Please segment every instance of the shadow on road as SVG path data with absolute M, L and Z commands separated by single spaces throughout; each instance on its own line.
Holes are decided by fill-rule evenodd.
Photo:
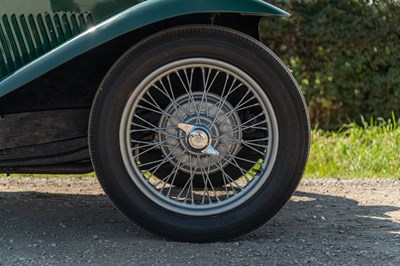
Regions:
M 105 196 L 51 194 L 31 192 L 13 193 L 1 192 L 0 197 L 0 253 L 10 254 L 11 258 L 34 258 L 66 260 L 74 262 L 102 262 L 109 261 L 111 257 L 117 262 L 156 259 L 160 262 L 172 262 L 183 256 L 199 256 L 221 262 L 228 250 L 243 250 L 244 254 L 273 259 L 273 254 L 277 254 L 278 261 L 293 257 L 293 262 L 299 260 L 306 263 L 308 259 L 324 262 L 330 261 L 335 254 L 353 255 L 364 250 L 384 256 L 384 252 L 398 249 L 400 224 L 390 220 L 389 212 L 400 211 L 400 206 L 361 206 L 357 201 L 341 197 L 301 192 L 297 192 L 292 199 L 275 218 L 258 230 L 233 242 L 208 244 L 193 244 L 168 242 L 153 236 L 131 223 L 119 213 Z M 280 254 L 286 254 L 287 258 L 282 258 Z M 236 262 L 243 260 L 239 255 Z

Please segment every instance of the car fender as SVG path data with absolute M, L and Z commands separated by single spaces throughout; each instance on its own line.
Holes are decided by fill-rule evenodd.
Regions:
M 187 0 L 149 0 L 133 6 L 105 20 L 49 51 L 43 55 L 24 65 L 3 78 L 0 82 L 0 97 L 1 97 L 15 90 L 49 71 L 82 54 L 100 45 L 129 32 L 154 23 L 177 16 L 201 13 L 236 13 L 261 16 L 270 15 L 276 15 L 289 16 L 288 13 L 272 5 L 261 0 L 195 0 L 191 1 Z

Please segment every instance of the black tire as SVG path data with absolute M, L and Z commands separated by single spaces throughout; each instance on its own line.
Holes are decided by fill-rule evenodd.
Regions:
M 299 183 L 307 161 L 309 148 L 309 121 L 304 100 L 294 79 L 286 67 L 268 48 L 246 35 L 227 28 L 203 25 L 193 25 L 174 28 L 153 35 L 133 47 L 122 56 L 110 70 L 99 88 L 91 111 L 89 139 L 92 161 L 98 178 L 107 195 L 122 212 L 140 226 L 157 235 L 179 241 L 202 242 L 227 240 L 247 233 L 261 226 L 276 214 L 289 199 Z M 197 125 L 204 123 L 199 120 L 195 123 L 188 118 L 197 111 L 199 119 L 212 119 L 211 109 L 218 105 L 218 101 L 212 102 L 215 95 L 220 96 L 220 114 L 214 110 L 217 126 L 216 132 L 224 132 L 223 127 L 228 127 L 230 134 L 239 134 L 243 145 L 237 141 L 230 145 L 224 138 L 227 133 L 215 137 L 211 122 L 205 122 L 210 128 L 201 133 Z M 168 141 L 167 126 L 174 125 L 172 116 L 182 118 L 184 109 L 188 113 L 183 125 L 193 126 L 186 131 L 175 128 L 177 138 L 175 147 L 181 151 L 178 155 L 187 158 L 184 163 L 180 156 L 172 157 L 175 151 L 164 147 L 159 138 L 166 137 Z M 184 107 L 178 107 L 179 99 L 172 104 L 156 93 L 156 85 L 169 79 L 172 83 L 171 87 L 181 96 Z M 201 89 L 200 82 L 195 79 L 204 73 L 217 76 L 206 97 L 211 103 L 199 102 Z M 186 94 L 174 79 L 192 70 L 192 78 L 185 84 L 194 88 Z M 239 111 L 240 98 L 246 98 L 246 91 L 254 96 L 255 105 L 246 104 L 247 111 Z M 211 187 L 231 186 L 224 196 L 216 188 L 213 200 L 206 192 L 212 182 L 217 182 Z M 224 102 L 222 88 L 229 86 L 221 80 L 227 80 L 235 85 L 237 81 L 240 87 L 235 91 L 229 90 Z M 165 178 L 164 185 L 182 194 L 178 195 L 165 194 L 159 186 L 161 178 Z M 235 182 L 241 178 L 243 182 L 237 185 L 226 184 L 229 175 L 234 176 Z M 213 150 L 206 151 L 205 141 L 209 141 L 219 153 L 218 157 Z M 195 194 L 195 187 L 203 187 L 203 191 L 202 202 Z M 164 150 L 154 148 L 151 143 L 160 143 Z M 155 125 L 160 132 L 152 134 L 151 125 Z M 183 182 L 189 178 L 186 197 Z M 178 182 L 174 183 L 171 172 L 175 170 Z M 164 75 L 163 68 L 170 65 L 169 73 Z M 201 145 L 202 153 L 191 149 Z M 203 139 L 195 139 L 194 129 Z M 172 106 L 180 111 L 165 111 Z M 146 105 L 150 100 L 148 93 L 153 97 L 152 104 Z M 145 147 L 153 147 L 151 151 L 144 152 Z M 235 105 L 232 114 L 226 111 Z M 208 171 L 203 166 L 203 162 L 208 164 Z M 220 68 L 227 71 L 216 74 Z M 157 73 L 163 73 L 157 81 Z M 149 112 L 153 108 L 161 112 Z M 161 132 L 161 125 L 165 126 L 165 131 Z M 193 108 L 189 103 L 193 97 Z

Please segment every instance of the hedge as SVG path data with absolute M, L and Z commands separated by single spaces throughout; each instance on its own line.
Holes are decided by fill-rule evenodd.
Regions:
M 261 24 L 261 33 L 264 43 L 282 58 L 291 69 L 308 101 L 311 120 L 313 125 L 325 129 L 336 129 L 345 123 L 358 121 L 362 115 L 366 117 L 375 117 L 390 118 L 393 112 L 396 117 L 400 117 L 400 0 L 330 0 L 310 0 L 282 1 L 268 1 L 290 12 L 292 16 L 287 18 L 277 17 L 266 17 Z

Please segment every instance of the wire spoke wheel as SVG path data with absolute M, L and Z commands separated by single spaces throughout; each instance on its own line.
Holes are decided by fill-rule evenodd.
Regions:
M 133 47 L 122 56 L 111 69 L 101 85 L 92 108 L 90 127 L 90 147 L 93 164 L 100 182 L 107 194 L 120 210 L 139 225 L 156 234 L 177 240 L 201 242 L 229 239 L 256 229 L 267 221 L 287 202 L 300 180 L 307 160 L 309 143 L 309 125 L 304 101 L 295 82 L 285 66 L 266 48 L 250 37 L 223 27 L 199 25 L 180 27 L 157 33 Z
M 136 93 L 132 94 L 125 107 L 122 118 L 120 132 L 121 151 L 124 163 L 133 181 L 149 199 L 169 210 L 188 215 L 214 215 L 234 208 L 251 197 L 266 180 L 276 157 L 278 138 L 276 118 L 270 102 L 261 88 L 249 75 L 235 67 L 219 60 L 203 58 L 191 58 L 173 62 L 154 71 L 136 88 Z

